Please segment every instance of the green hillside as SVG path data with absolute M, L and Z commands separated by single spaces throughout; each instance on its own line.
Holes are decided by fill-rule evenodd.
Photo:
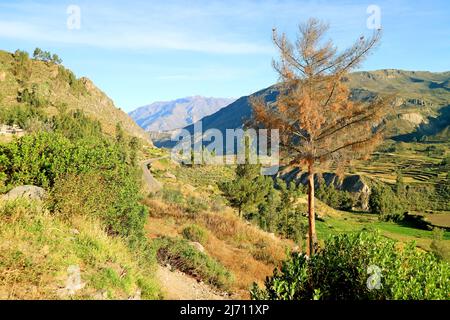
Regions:
M 59 64 L 52 62 L 39 61 L 35 59 L 30 59 L 26 53 L 18 51 L 14 54 L 0 50 L 0 123 L 11 122 L 22 122 L 26 119 L 27 123 L 18 123 L 22 126 L 31 127 L 39 126 L 38 121 L 41 114 L 50 117 L 58 113 L 62 110 L 80 110 L 93 119 L 99 121 L 105 133 L 114 134 L 117 123 L 121 123 L 124 129 L 129 135 L 138 137 L 150 143 L 149 139 L 142 129 L 132 121 L 127 114 L 116 107 L 112 101 L 87 78 L 78 78 L 69 70 Z M 30 117 L 25 114 L 34 115 Z

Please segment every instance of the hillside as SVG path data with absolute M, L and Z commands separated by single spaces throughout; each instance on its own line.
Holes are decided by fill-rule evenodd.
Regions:
M 221 98 L 210 98 L 198 96 L 194 96 L 165 102 L 155 102 L 146 106 L 141 107 L 129 113 L 131 117 L 136 123 L 147 131 L 158 132 L 182 128 L 198 121 L 205 117 L 214 113 L 233 102 L 233 99 Z
M 439 73 L 393 70 L 380 70 L 368 72 L 359 72 L 351 74 L 348 80 L 353 94 L 356 99 L 362 99 L 379 94 L 395 94 L 396 96 L 398 114 L 390 121 L 389 130 L 391 136 L 398 136 L 416 131 L 419 127 L 428 128 L 430 123 L 434 135 L 450 124 L 450 120 L 447 109 L 450 104 L 450 72 Z M 204 131 L 213 128 L 223 131 L 228 128 L 239 128 L 252 114 L 248 96 L 241 98 L 212 115 L 205 117 L 202 121 Z M 264 96 L 269 105 L 276 100 L 277 93 L 276 85 L 255 93 L 251 96 Z M 188 131 L 193 131 L 193 125 L 187 127 Z
M 149 138 L 141 128 L 135 124 L 129 116 L 114 105 L 113 101 L 94 85 L 92 81 L 86 78 L 77 79 L 71 71 L 57 64 L 29 59 L 25 57 L 12 54 L 4 51 L 0 51 L 0 111 L 4 112 L 8 109 L 14 112 L 31 101 L 25 101 L 25 92 L 37 103 L 32 106 L 50 117 L 62 109 L 75 110 L 80 109 L 91 118 L 99 121 L 104 132 L 108 134 L 114 134 L 117 123 L 121 123 L 124 129 L 129 135 L 138 137 L 150 143 Z

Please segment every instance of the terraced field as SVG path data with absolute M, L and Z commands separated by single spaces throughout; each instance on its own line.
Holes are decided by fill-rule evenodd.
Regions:
M 400 171 L 403 176 L 404 182 L 408 184 L 439 184 L 444 182 L 447 177 L 448 169 L 442 165 L 443 158 L 449 154 L 445 149 L 450 150 L 450 144 L 438 144 L 437 151 L 426 151 L 429 149 L 433 150 L 437 145 L 435 144 L 409 143 L 404 150 L 396 150 L 396 153 L 375 153 L 369 161 L 362 161 L 356 164 L 354 170 L 359 174 L 379 179 L 388 183 L 395 183 L 397 175 Z

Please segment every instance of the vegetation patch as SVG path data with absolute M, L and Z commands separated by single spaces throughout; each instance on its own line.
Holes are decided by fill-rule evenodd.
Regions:
M 182 230 L 182 234 L 185 239 L 203 244 L 208 240 L 208 231 L 203 228 L 202 227 L 195 224 L 192 224 L 187 226 Z
M 228 289 L 233 280 L 233 276 L 221 263 L 196 249 L 187 240 L 172 238 L 161 238 L 154 241 L 154 244 L 156 248 L 158 261 L 163 264 L 168 264 L 177 269 L 198 279 L 222 289 Z
M 111 237 L 104 231 L 100 222 L 95 219 L 79 216 L 70 222 L 61 220 L 53 215 L 38 202 L 31 202 L 24 200 L 10 202 L 0 202 L 0 299 L 127 299 L 139 293 L 142 299 L 157 299 L 161 297 L 157 284 L 153 280 L 155 257 L 140 251 L 130 250 L 127 243 L 120 239 Z M 80 269 L 81 281 L 85 286 L 69 295 L 65 295 L 60 292 L 65 288 L 69 274 L 67 269 L 72 266 L 76 266 Z
M 420 300 L 429 299 L 448 299 L 450 290 L 450 267 L 447 263 L 439 261 L 437 257 L 433 254 L 421 251 L 416 248 L 414 243 L 398 248 L 395 242 L 385 238 L 375 233 L 364 233 L 339 235 L 332 237 L 327 240 L 323 249 L 309 259 L 302 254 L 294 253 L 280 268 L 274 271 L 274 276 L 266 280 L 264 289 L 260 289 L 255 285 L 252 290 L 252 299 L 298 300 L 360 300 L 375 299 L 379 300 L 392 299 Z

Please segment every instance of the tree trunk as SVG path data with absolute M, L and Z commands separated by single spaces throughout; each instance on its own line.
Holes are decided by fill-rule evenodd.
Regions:
M 314 194 L 314 172 L 311 164 L 308 170 L 308 219 L 309 225 L 307 242 L 307 255 L 311 257 L 315 253 L 315 249 L 317 245 L 317 239 L 315 225 Z

